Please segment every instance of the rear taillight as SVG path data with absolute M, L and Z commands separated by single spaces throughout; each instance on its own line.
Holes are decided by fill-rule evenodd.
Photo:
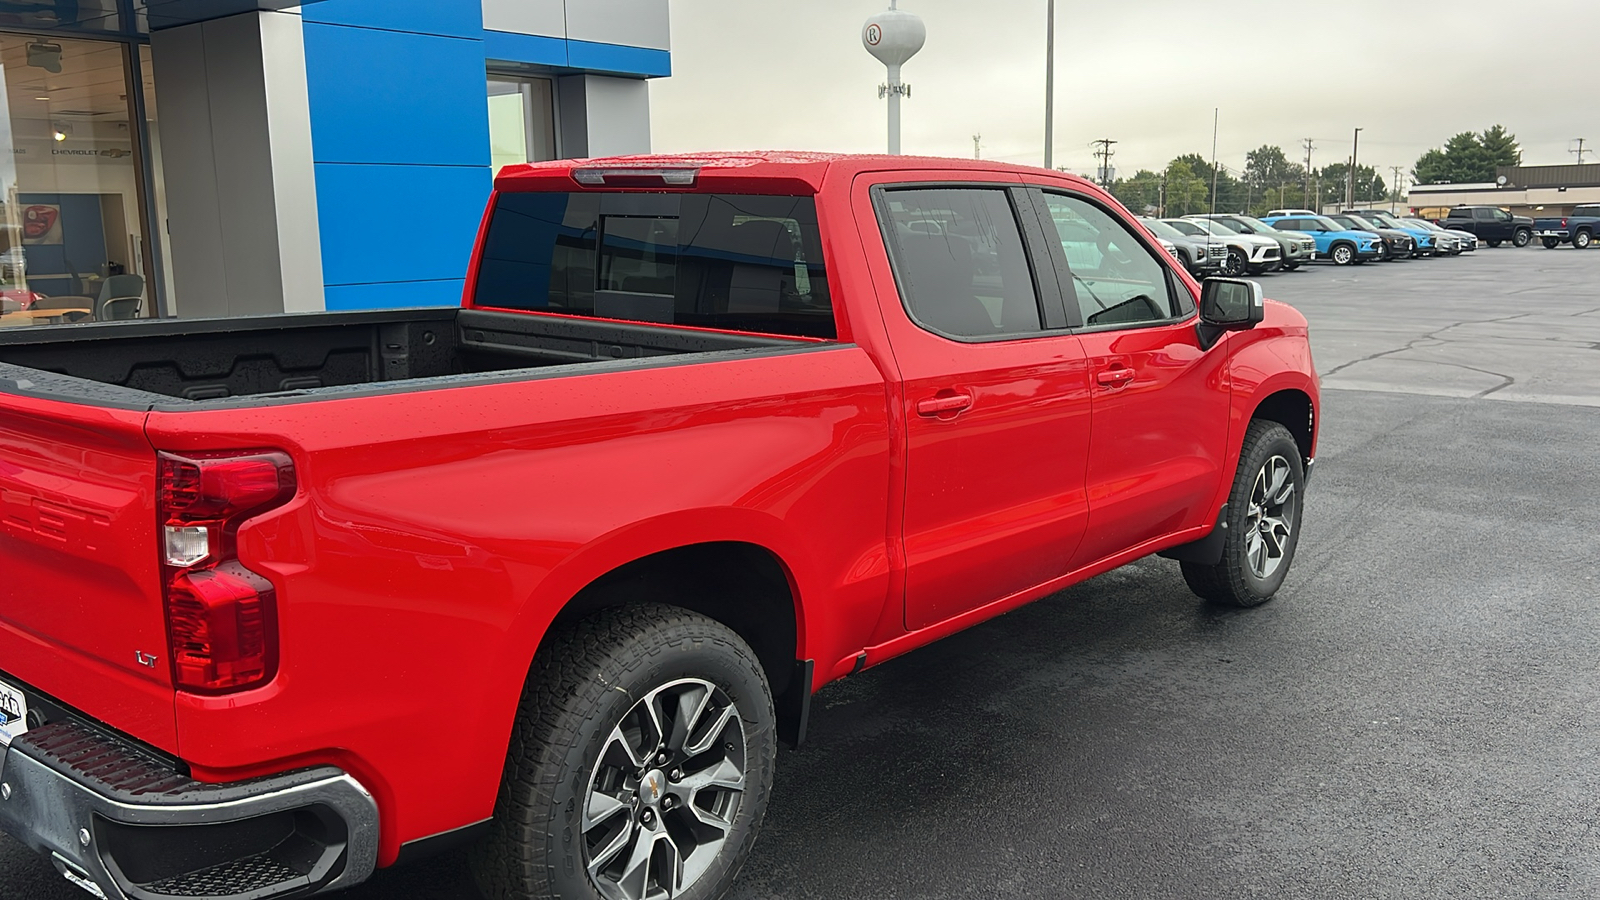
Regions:
M 1560 228 L 1564 228 L 1568 227 L 1568 222 L 1567 218 L 1561 218 Z
M 231 454 L 159 454 L 159 515 L 162 523 L 163 583 L 174 680 L 179 689 L 209 693 L 236 691 L 260 684 L 272 678 L 278 660 L 274 588 L 267 579 L 245 568 L 237 558 L 236 535 L 243 521 L 289 502 L 295 494 L 295 473 L 290 456 L 277 450 Z

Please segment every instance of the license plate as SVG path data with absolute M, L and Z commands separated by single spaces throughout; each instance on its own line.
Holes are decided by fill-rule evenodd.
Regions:
M 0 719 L 0 735 L 3 735 L 8 743 L 28 731 L 27 721 L 27 700 L 22 691 L 0 681 Z

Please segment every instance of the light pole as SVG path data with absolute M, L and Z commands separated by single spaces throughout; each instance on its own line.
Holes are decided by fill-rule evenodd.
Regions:
M 1347 209 L 1354 205 L 1354 190 L 1356 170 L 1358 159 L 1359 133 L 1364 128 L 1356 127 L 1354 131 L 1353 145 L 1349 172 L 1347 174 L 1347 190 L 1344 204 Z
M 1045 94 L 1044 168 L 1053 168 L 1053 101 L 1055 0 L 1047 0 L 1047 48 Z

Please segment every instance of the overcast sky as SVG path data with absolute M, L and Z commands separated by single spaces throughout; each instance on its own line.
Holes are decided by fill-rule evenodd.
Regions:
M 1219 160 L 1241 170 L 1246 152 L 1267 143 L 1282 146 L 1290 160 L 1303 160 L 1302 139 L 1315 138 L 1314 166 L 1346 160 L 1353 128 L 1361 125 L 1360 159 L 1391 180 L 1389 166 L 1411 167 L 1422 152 L 1458 132 L 1502 123 L 1520 139 L 1526 164 L 1573 163 L 1576 136 L 1600 151 L 1600 97 L 1593 80 L 1600 19 L 1592 0 L 1512 3 L 1464 0 L 1057 0 L 1055 165 L 1089 173 L 1095 166 L 1090 140 L 1116 139 L 1114 164 L 1121 175 L 1161 167 L 1178 153 L 1211 151 L 1213 109 L 1220 107 Z M 887 0 L 671 0 L 674 76 L 652 82 L 652 131 L 657 152 L 777 148 L 881 153 L 885 143 L 885 105 L 875 93 L 886 72 L 860 45 L 865 18 L 887 8 Z M 1046 0 L 902 0 L 900 7 L 925 18 L 928 44 L 903 70 L 914 95 L 903 105 L 905 152 L 971 157 L 974 134 L 981 134 L 983 157 L 1037 165 L 1042 161 Z

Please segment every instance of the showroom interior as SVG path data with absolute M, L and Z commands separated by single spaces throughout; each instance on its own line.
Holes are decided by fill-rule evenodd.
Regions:
M 494 172 L 510 163 L 650 151 L 649 81 L 671 70 L 667 0 L 328 0 L 292 5 L 284 0 L 0 0 L 0 202 L 0 327 L 167 317 L 202 317 L 455 304 Z

